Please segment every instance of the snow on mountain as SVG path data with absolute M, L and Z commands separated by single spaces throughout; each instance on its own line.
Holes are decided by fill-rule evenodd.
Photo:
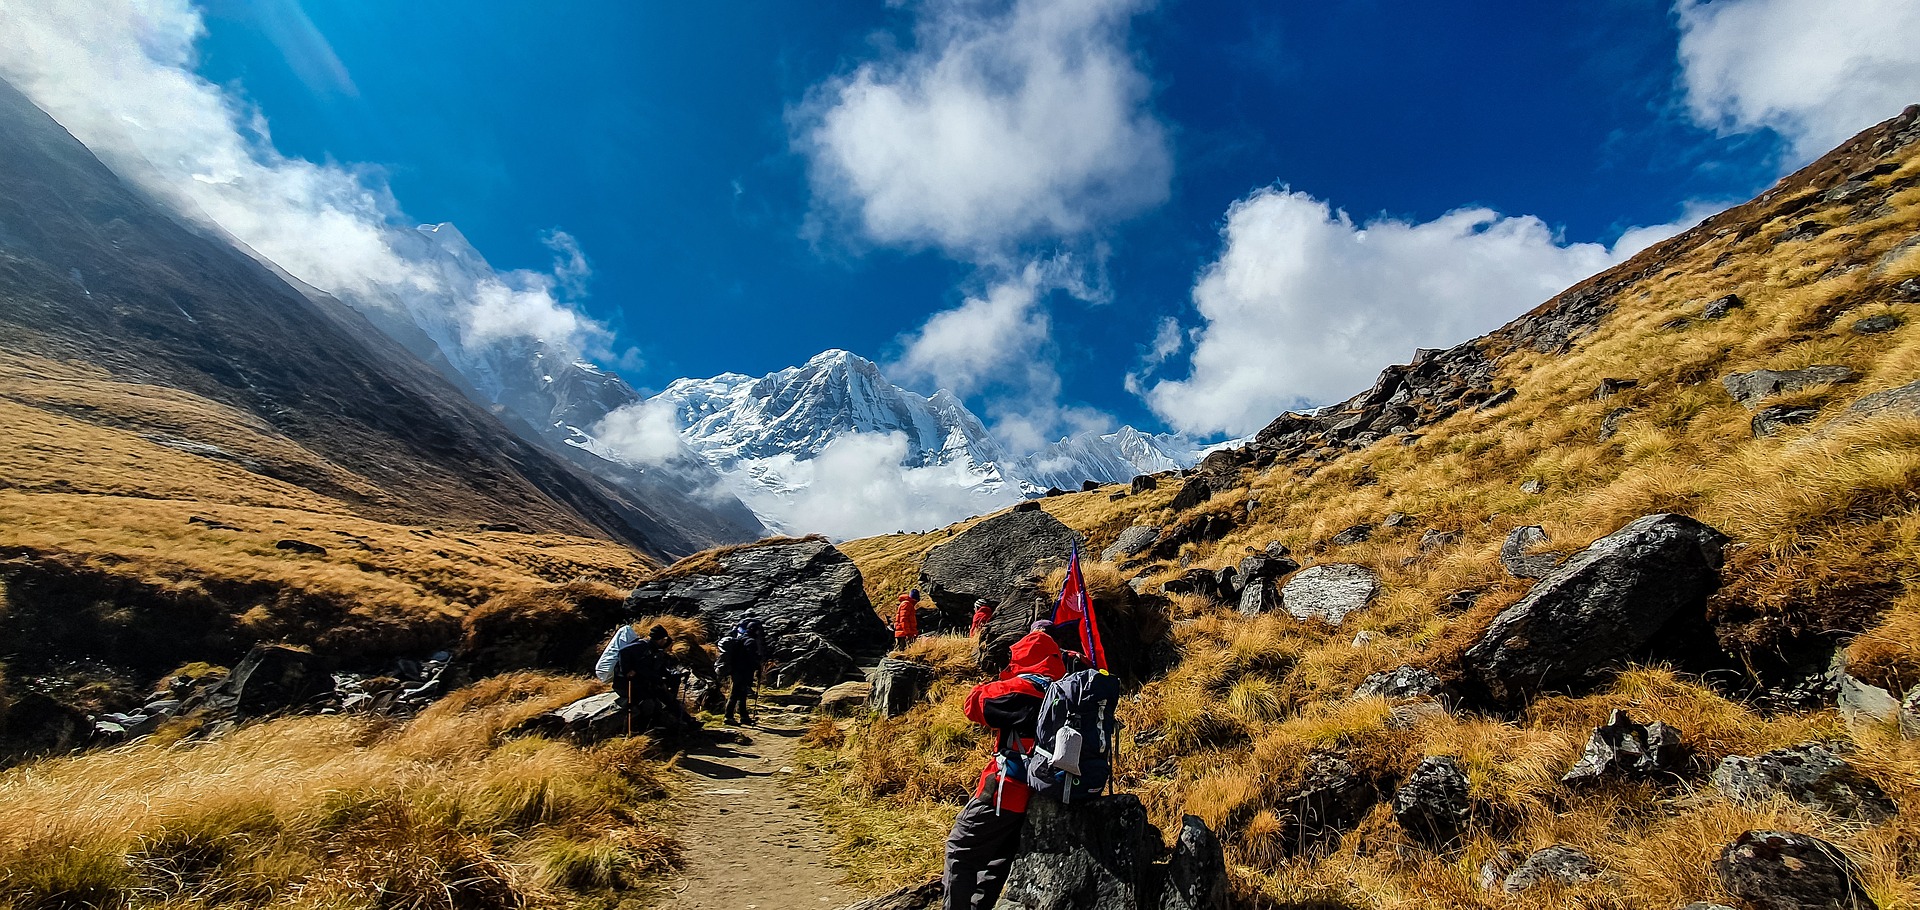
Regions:
M 1146 434 L 1128 426 L 1108 434 L 1082 433 L 1067 437 L 1017 461 L 1013 469 L 1030 491 L 1043 491 L 1049 488 L 1077 490 L 1083 482 L 1110 483 L 1128 482 L 1133 476 L 1193 467 L 1207 450 L 1186 437 L 1176 434 Z

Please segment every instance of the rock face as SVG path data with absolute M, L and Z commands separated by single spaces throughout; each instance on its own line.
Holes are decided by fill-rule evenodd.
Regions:
M 1502 887 L 1507 893 L 1519 893 L 1540 885 L 1552 883 L 1567 887 L 1599 879 L 1602 871 L 1589 855 L 1579 849 L 1563 845 L 1554 845 L 1535 852 L 1505 877 Z
M 1607 724 L 1594 730 L 1580 760 L 1560 780 L 1567 785 L 1591 784 L 1606 779 L 1647 779 L 1658 775 L 1675 773 L 1681 769 L 1683 748 L 1679 731 L 1659 721 L 1645 725 L 1634 723 L 1625 711 L 1613 710 Z
M 1323 564 L 1309 567 L 1298 572 L 1283 586 L 1281 593 L 1282 605 L 1290 615 L 1302 620 L 1321 620 L 1338 626 L 1347 615 L 1366 606 L 1379 592 L 1378 577 L 1365 566 L 1346 564 Z
M 1743 833 L 1721 853 L 1713 866 L 1723 885 L 1752 910 L 1877 910 L 1877 906 L 1858 883 L 1856 866 L 1833 844 L 1801 833 L 1756 830 Z
M 1472 812 L 1469 781 L 1457 759 L 1449 756 L 1433 756 L 1423 760 L 1394 794 L 1392 806 L 1395 819 L 1409 835 L 1421 843 L 1436 849 L 1444 848 L 1458 838 L 1470 821 Z
M 1725 535 L 1689 517 L 1663 513 L 1642 517 L 1586 548 L 1541 580 L 1523 599 L 1500 613 L 1464 657 L 1465 666 L 1496 702 L 1511 703 L 1537 691 L 1585 684 L 1619 662 L 1643 656 L 1652 644 L 1683 644 L 1698 641 L 1707 598 L 1718 588 Z
M 1025 622 L 1009 623 L 1014 619 L 1024 620 L 1029 597 L 1018 596 L 1033 589 L 1029 580 L 1043 564 L 1064 565 L 1079 538 L 1071 529 L 1043 510 L 1004 513 L 985 520 L 930 550 L 920 571 L 920 587 L 944 616 L 957 624 L 966 622 L 972 615 L 975 600 L 983 597 L 999 603 L 993 630 L 996 637 L 1011 633 L 1016 625 L 1024 631 Z
M 1839 365 L 1816 365 L 1804 369 L 1787 371 L 1763 370 L 1730 374 L 1722 379 L 1722 384 L 1731 396 L 1750 409 L 1758 407 L 1765 399 L 1786 392 L 1796 391 L 1817 385 L 1845 383 L 1855 380 L 1858 374 L 1850 368 Z
M 230 712 L 237 718 L 257 717 L 297 707 L 327 696 L 334 691 L 335 683 L 319 658 L 309 652 L 278 645 L 255 645 L 224 682 L 208 696 L 210 707 Z
M 1197 818 L 1186 816 L 1171 855 L 1163 859 L 1160 833 L 1147 820 L 1145 809 L 1134 795 L 1121 794 L 1067 807 L 1047 798 L 1031 802 L 1020 846 L 994 910 L 1228 910 L 1226 873 L 1219 842 Z M 883 904 L 887 907 L 924 907 L 928 904 Z
M 1133 526 L 1123 531 L 1112 545 L 1102 552 L 1101 557 L 1103 561 L 1114 562 L 1137 555 L 1148 550 L 1159 539 L 1159 529 L 1155 527 Z
M 784 665 L 806 657 L 819 668 L 796 675 L 809 684 L 835 684 L 848 667 L 827 667 L 831 661 L 816 660 L 822 639 L 858 661 L 878 657 L 890 646 L 890 635 L 866 596 L 859 571 L 853 562 L 823 538 L 776 539 L 693 558 L 700 561 L 682 570 L 681 563 L 635 588 L 623 605 L 629 615 L 668 614 L 703 618 L 711 634 L 719 635 L 750 615 L 765 624 L 773 658 Z
M 868 710 L 889 718 L 906 713 L 923 697 L 934 676 L 932 668 L 922 664 L 886 656 L 870 674 L 871 691 L 867 704 Z
M 1753 757 L 1729 756 L 1714 771 L 1711 779 L 1717 790 L 1735 802 L 1754 805 L 1779 796 L 1843 817 L 1876 823 L 1891 817 L 1897 811 L 1894 803 L 1879 785 L 1818 742 L 1809 742 Z
M 1499 558 L 1504 568 L 1516 578 L 1537 579 L 1544 577 L 1560 564 L 1560 557 L 1556 554 L 1547 553 L 1535 554 L 1528 552 L 1534 548 L 1549 542 L 1549 538 L 1540 526 L 1523 526 L 1511 532 L 1501 548 Z

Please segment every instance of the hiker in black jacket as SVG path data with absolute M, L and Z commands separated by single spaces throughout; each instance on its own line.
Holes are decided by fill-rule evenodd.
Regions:
M 730 688 L 725 710 L 725 721 L 732 725 L 737 711 L 740 724 L 751 726 L 754 722 L 749 710 L 748 699 L 752 695 L 765 659 L 765 653 L 758 621 L 749 619 L 743 622 L 719 642 L 718 670 L 728 679 Z

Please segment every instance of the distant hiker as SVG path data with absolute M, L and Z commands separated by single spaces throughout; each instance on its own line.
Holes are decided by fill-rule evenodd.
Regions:
M 996 681 L 976 686 L 968 696 L 964 710 L 968 719 L 995 730 L 995 759 L 984 768 L 974 795 L 958 817 L 947 842 L 943 910 L 975 910 L 992 906 L 997 899 L 1018 844 L 1029 796 L 1025 765 L 1034 748 L 1037 721 L 1047 687 L 1064 673 L 1059 646 L 1043 630 L 1026 635 L 1012 646 L 1009 666 Z
M 747 699 L 752 695 L 765 659 L 762 631 L 757 620 L 748 619 L 742 622 L 718 643 L 718 656 L 717 669 L 731 686 L 725 708 L 726 723 L 733 724 L 737 712 L 740 724 L 753 725 Z
M 686 671 L 679 668 L 671 654 L 671 636 L 662 625 L 653 625 L 643 641 L 632 624 L 623 624 L 615 633 L 596 665 L 596 675 L 613 686 L 629 716 L 630 728 L 647 729 L 653 727 L 695 728 L 699 723 L 686 712 L 678 696 L 679 683 Z
M 904 650 L 918 635 L 918 612 L 920 593 L 918 589 L 914 589 L 909 592 L 901 595 L 897 603 L 895 619 L 891 626 L 894 634 L 896 650 Z
M 970 636 L 977 640 L 981 638 L 993 618 L 995 607 L 995 603 L 991 600 L 982 597 L 976 601 L 970 629 Z

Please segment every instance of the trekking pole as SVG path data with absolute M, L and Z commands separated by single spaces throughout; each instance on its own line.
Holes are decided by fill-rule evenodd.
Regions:
M 626 703 L 626 735 L 630 738 L 632 734 L 633 715 L 634 707 L 632 699 L 632 677 L 628 676 L 626 681 L 627 685 Z

